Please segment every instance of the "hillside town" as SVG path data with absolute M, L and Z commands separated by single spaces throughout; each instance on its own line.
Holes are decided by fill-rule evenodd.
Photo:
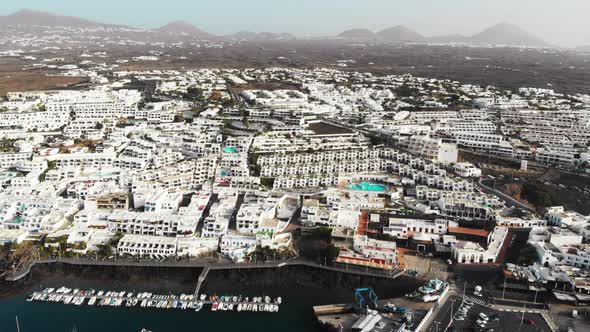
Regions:
M 439 79 L 365 73 L 322 68 L 310 69 L 281 68 L 118 71 L 115 66 L 90 66 L 82 73 L 77 69 L 61 68 L 60 75 L 89 75 L 93 83 L 82 89 L 10 92 L 0 104 L 0 180 L 0 242 L 15 253 L 24 252 L 7 272 L 17 271 L 29 260 L 57 257 L 72 257 L 101 260 L 188 261 L 213 258 L 243 265 L 257 260 L 310 260 L 322 265 L 425 276 L 434 271 L 419 267 L 433 260 L 448 266 L 502 266 L 510 288 L 541 287 L 566 303 L 590 303 L 590 217 L 563 206 L 539 206 L 497 189 L 495 181 L 538 169 L 550 169 L 581 177 L 590 175 L 590 95 L 565 95 L 549 89 L 522 88 L 512 91 Z M 326 246 L 314 258 L 303 250 L 310 233 L 326 236 Z M 510 253 L 523 230 L 530 261 L 514 260 Z M 590 184 L 582 184 L 570 189 L 588 198 Z M 489 172 L 508 168 L 506 176 Z

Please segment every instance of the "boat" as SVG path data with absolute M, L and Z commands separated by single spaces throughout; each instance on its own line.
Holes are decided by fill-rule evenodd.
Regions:
M 388 312 L 395 313 L 404 314 L 409 311 L 408 310 L 408 309 L 404 307 L 398 306 L 392 303 L 386 303 L 388 304 L 384 305 L 384 309 L 388 311 Z
M 422 297 L 423 302 L 430 302 L 438 300 L 440 296 L 438 295 L 427 294 Z
M 434 293 L 438 291 L 442 288 L 444 284 L 441 280 L 437 279 L 431 279 L 428 284 L 423 286 L 419 287 L 418 291 L 423 294 L 430 294 Z
M 203 302 L 199 302 L 196 304 L 195 311 L 198 312 L 203 308 L 204 303 Z

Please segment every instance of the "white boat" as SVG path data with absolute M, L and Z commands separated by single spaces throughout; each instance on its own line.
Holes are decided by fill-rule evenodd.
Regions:
M 203 302 L 198 302 L 196 305 L 195 310 L 196 312 L 200 311 L 203 307 Z
M 430 302 L 438 300 L 440 296 L 438 295 L 427 294 L 423 296 L 422 299 L 425 302 Z

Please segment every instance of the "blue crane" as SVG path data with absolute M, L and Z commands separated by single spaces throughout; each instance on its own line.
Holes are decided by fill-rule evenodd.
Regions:
M 355 296 L 356 302 L 361 308 L 366 305 L 367 305 L 367 301 L 364 295 L 366 292 L 368 295 L 368 299 L 370 302 L 368 303 L 373 305 L 373 308 L 377 308 L 378 304 L 378 298 L 376 294 L 373 290 L 372 288 L 357 288 L 355 291 Z

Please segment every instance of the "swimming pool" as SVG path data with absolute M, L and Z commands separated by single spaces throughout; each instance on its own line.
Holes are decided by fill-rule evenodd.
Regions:
M 385 191 L 387 188 L 385 186 L 378 184 L 367 182 L 359 182 L 361 183 L 354 184 L 350 184 L 346 187 L 351 190 L 370 191 Z
M 238 151 L 233 147 L 224 147 L 223 150 L 223 152 L 228 153 L 235 153 Z

